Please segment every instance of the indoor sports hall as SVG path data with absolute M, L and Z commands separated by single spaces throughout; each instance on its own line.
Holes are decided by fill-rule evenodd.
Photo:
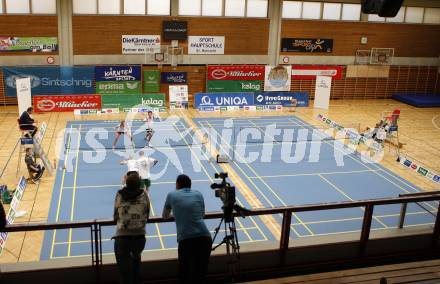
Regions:
M 440 283 L 439 239 L 440 235 L 440 1 L 427 0 L 0 0 L 0 127 L 0 243 L 0 283 L 424 283 Z M 197 258 L 205 240 L 209 240 L 204 261 Z M 196 228 L 205 228 L 204 237 Z

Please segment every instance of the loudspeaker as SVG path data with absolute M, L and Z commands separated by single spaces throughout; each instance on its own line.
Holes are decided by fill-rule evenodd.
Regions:
M 362 12 L 365 14 L 377 14 L 382 17 L 395 17 L 399 11 L 403 2 L 403 0 L 362 0 L 361 2 L 362 8 Z

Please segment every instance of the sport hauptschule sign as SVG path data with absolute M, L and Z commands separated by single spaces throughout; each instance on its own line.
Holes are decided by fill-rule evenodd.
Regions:
M 107 81 L 141 81 L 141 65 L 128 65 L 126 66 L 95 66 L 95 78 L 96 82 Z
M 0 52 L 53 52 L 58 50 L 58 42 L 57 37 L 0 37 Z
M 166 84 L 182 84 L 187 83 L 187 73 L 185 72 L 162 72 L 161 75 L 161 83 Z
M 224 54 L 225 40 L 225 36 L 188 36 L 188 54 Z
M 281 47 L 281 52 L 300 52 L 323 53 L 331 53 L 333 50 L 333 39 L 322 39 L 300 38 L 282 38 Z
M 122 54 L 138 54 L 155 53 L 159 53 L 161 44 L 160 35 L 122 35 Z
M 264 80 L 265 66 L 263 65 L 233 65 L 229 66 L 215 65 L 209 65 L 207 69 L 208 75 L 208 80 Z

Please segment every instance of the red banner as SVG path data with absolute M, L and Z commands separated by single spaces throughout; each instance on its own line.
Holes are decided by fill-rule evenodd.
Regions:
M 261 65 L 209 65 L 208 68 L 208 80 L 264 80 L 265 66 Z
M 302 79 L 311 80 L 316 79 L 316 76 L 330 76 L 334 79 L 342 79 L 343 66 L 339 66 L 317 65 L 292 65 L 292 79 Z
M 65 96 L 33 96 L 34 104 L 34 108 L 36 112 L 65 112 L 72 111 L 76 109 L 101 109 L 101 95 L 69 95 Z

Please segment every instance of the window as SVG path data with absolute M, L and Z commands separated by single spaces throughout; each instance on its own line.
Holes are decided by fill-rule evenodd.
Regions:
M 7 13 L 18 14 L 29 14 L 30 12 L 29 1 L 27 0 L 6 0 L 6 11 Z
M 148 0 L 147 3 L 148 12 L 146 13 L 149 15 L 170 15 L 170 0 Z
M 200 16 L 201 14 L 201 1 L 199 0 L 179 0 L 179 15 L 194 16 Z
M 291 18 L 296 19 L 301 18 L 302 6 L 302 2 L 298 1 L 283 1 L 282 17 L 285 18 Z
M 247 0 L 247 11 L 246 13 L 247 17 L 267 17 L 268 9 L 268 0 Z
M 118 0 L 97 0 L 99 1 L 98 4 L 99 9 L 98 13 L 101 14 L 120 14 L 120 1 Z
M 440 24 L 440 8 L 425 8 L 425 10 L 424 23 L 431 24 Z
M 339 20 L 340 18 L 341 10 L 341 6 L 343 6 L 339 3 L 324 3 L 323 8 L 323 19 L 326 20 Z
M 141 15 L 145 15 L 146 11 L 146 4 L 145 0 L 124 0 L 124 14 L 128 14 L 137 15 L 135 14 Z
M 376 14 L 368 14 L 368 21 L 371 22 L 385 22 L 385 18 L 383 17 L 381 17 Z
M 76 14 L 97 14 L 97 3 L 96 1 L 86 0 L 73 0 L 73 13 Z
M 321 17 L 321 3 L 319 2 L 303 2 L 302 18 L 307 19 L 320 19 Z
M 407 7 L 406 9 L 406 13 L 405 22 L 410 23 L 421 23 L 423 22 L 423 18 L 424 8 L 418 7 Z
M 357 4 L 343 4 L 342 13 L 342 20 L 353 21 L 359 21 L 360 19 L 361 9 L 361 5 Z
M 225 16 L 230 16 L 243 17 L 245 14 L 245 0 L 225 0 Z
M 398 14 L 394 17 L 386 18 L 386 22 L 399 23 L 400 23 L 404 22 L 405 14 L 405 8 L 406 7 L 402 6 L 399 11 Z
M 32 13 L 35 14 L 56 14 L 56 0 L 32 0 L 31 5 L 32 3 Z
M 223 13 L 222 0 L 203 0 L 202 3 L 202 15 L 205 16 L 222 16 Z

